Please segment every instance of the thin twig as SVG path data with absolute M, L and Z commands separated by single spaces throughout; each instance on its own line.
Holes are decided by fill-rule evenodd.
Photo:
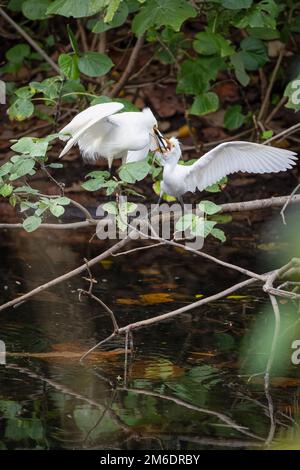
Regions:
M 144 41 L 144 37 L 143 35 L 138 38 L 134 47 L 132 51 L 126 67 L 118 82 L 115 85 L 111 91 L 108 95 L 113 98 L 114 97 L 118 96 L 119 93 L 128 80 L 133 69 L 135 65 L 140 51 L 143 45 Z
M 34 40 L 25 32 L 23 28 L 19 25 L 0 7 L 0 15 L 25 39 L 32 47 L 36 52 L 38 52 L 59 75 L 62 75 L 62 72 L 58 66 Z

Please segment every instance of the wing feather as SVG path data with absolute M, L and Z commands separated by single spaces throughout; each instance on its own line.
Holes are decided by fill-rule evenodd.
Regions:
M 95 124 L 100 122 L 107 117 L 121 110 L 124 106 L 123 104 L 115 102 L 109 103 L 104 103 L 92 106 L 83 111 L 73 118 L 73 120 L 60 131 L 60 138 L 63 140 L 69 139 L 67 144 L 62 151 L 59 156 L 59 158 L 63 157 L 69 150 L 73 145 L 77 143 L 80 137 Z M 98 132 L 98 136 L 101 131 L 99 127 Z M 70 137 L 66 136 L 66 134 L 70 134 Z
M 221 144 L 212 150 L 208 152 L 189 167 L 189 171 L 185 179 L 187 187 L 187 191 L 194 191 L 197 187 L 200 191 L 217 182 L 227 175 L 237 172 L 258 173 L 267 173 L 284 171 L 293 167 L 296 163 L 297 158 L 296 153 L 289 150 L 277 148 L 255 143 L 240 141 L 235 141 Z

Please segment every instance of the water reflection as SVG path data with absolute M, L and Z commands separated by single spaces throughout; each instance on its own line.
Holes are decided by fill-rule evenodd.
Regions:
M 191 313 L 186 313 L 176 320 L 159 324 L 134 333 L 134 357 L 129 357 L 128 380 L 124 384 L 124 338 L 116 338 L 91 354 L 82 365 L 77 361 L 84 352 L 111 332 L 111 322 L 106 312 L 88 298 L 78 299 L 78 289 L 89 284 L 80 276 L 43 293 L 17 308 L 2 312 L 1 337 L 7 348 L 6 366 L 0 366 L 0 448 L 135 449 L 261 448 L 269 434 L 270 416 L 261 376 L 254 376 L 249 383 L 248 376 L 263 368 L 263 351 L 250 334 L 245 336 L 255 317 L 261 316 L 267 330 L 271 328 L 265 311 L 267 299 L 261 296 L 261 289 L 249 288 L 235 297 L 213 303 Z M 130 258 L 119 257 L 107 260 L 93 270 L 98 282 L 93 289 L 114 310 L 121 325 L 163 313 L 233 284 L 239 280 L 238 274 L 215 269 L 211 263 L 191 262 L 191 255 L 174 256 L 174 250 L 165 248 L 155 253 L 151 250 Z M 3 249 L 0 271 L 2 303 L 82 263 L 83 257 L 92 257 L 104 249 L 102 243 L 96 240 L 86 249 L 85 235 L 37 232 L 33 235 L 16 232 L 4 235 L 1 245 Z M 294 433 L 299 413 L 298 406 L 299 369 L 291 368 L 277 371 L 273 383 L 272 396 L 275 408 L 276 438 L 284 438 Z M 243 266 L 254 268 L 255 252 L 246 253 L 243 245 Z M 241 356 L 244 347 L 248 353 Z M 227 251 L 229 259 L 233 252 Z

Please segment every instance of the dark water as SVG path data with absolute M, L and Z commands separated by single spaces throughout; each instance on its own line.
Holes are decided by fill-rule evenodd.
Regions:
M 7 352 L 6 363 L 0 366 L 0 449 L 166 449 L 255 448 L 263 446 L 270 435 L 274 446 L 300 448 L 300 441 L 298 432 L 300 367 L 290 364 L 290 345 L 278 353 L 270 395 L 265 395 L 262 375 L 249 375 L 263 372 L 274 325 L 267 298 L 257 286 L 236 293 L 234 297 L 209 304 L 164 323 L 134 332 L 134 354 L 128 358 L 127 378 L 124 382 L 124 337 L 115 339 L 93 353 L 80 365 L 79 358 L 88 349 L 111 333 L 112 327 L 107 313 L 96 303 L 85 297 L 79 302 L 77 289 L 89 286 L 83 276 L 79 276 L 43 293 L 16 308 L 1 312 L 0 340 L 5 342 Z M 92 269 L 97 282 L 93 291 L 114 310 L 120 326 L 169 311 L 221 290 L 243 278 L 237 273 L 219 268 L 197 257 L 168 248 L 160 248 L 122 257 L 113 257 Z M 81 264 L 84 257 L 91 258 L 105 249 L 105 243 L 96 240 L 87 245 L 88 233 L 41 231 L 28 235 L 21 231 L 1 233 L 0 297 L 2 303 Z M 212 249 L 223 258 L 252 269 L 262 269 L 257 265 L 259 254 L 249 228 L 249 237 L 234 240 L 222 248 L 217 244 Z M 293 307 L 282 305 L 289 327 L 297 318 Z M 269 413 L 270 399 L 274 406 L 274 427 Z M 293 335 L 297 338 L 297 328 L 293 328 Z

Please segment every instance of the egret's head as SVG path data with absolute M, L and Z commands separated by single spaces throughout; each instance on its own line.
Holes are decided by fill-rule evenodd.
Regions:
M 145 123 L 146 126 L 150 128 L 148 129 L 151 130 L 156 126 L 157 126 L 157 121 L 150 108 L 144 108 L 142 111 L 143 115 L 143 119 Z
M 162 165 L 164 166 L 165 164 L 172 163 L 177 163 L 181 156 L 181 153 L 180 144 L 177 138 L 173 137 L 169 138 L 171 139 L 163 139 L 167 148 L 167 150 L 163 152 L 159 151 L 156 151 L 156 155 L 159 159 Z

